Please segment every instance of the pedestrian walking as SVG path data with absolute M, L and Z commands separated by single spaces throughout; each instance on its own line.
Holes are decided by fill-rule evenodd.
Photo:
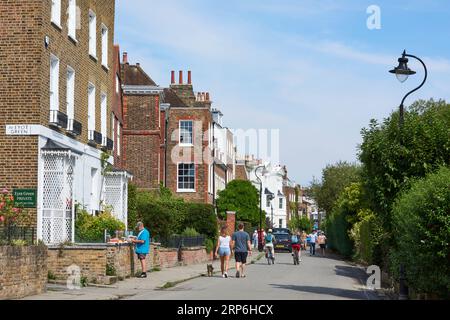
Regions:
M 136 226 L 139 232 L 137 237 L 131 239 L 131 242 L 136 244 L 135 252 L 141 264 L 142 272 L 139 278 L 147 278 L 146 270 L 147 272 L 146 263 L 146 257 L 149 253 L 150 249 L 150 237 L 151 237 L 150 233 L 144 226 L 143 222 L 138 222 Z
M 227 227 L 222 227 L 221 229 L 221 233 L 218 239 L 215 254 L 219 256 L 220 257 L 222 278 L 228 278 L 229 259 L 231 255 L 231 238 L 228 234 L 227 231 Z
M 315 248 L 317 240 L 317 234 L 316 230 L 313 230 L 312 234 L 308 235 L 310 236 L 310 255 L 316 256 L 315 255 Z
M 320 247 L 322 256 L 325 256 L 326 241 L 326 237 L 324 233 L 322 231 L 321 233 L 318 237 L 318 243 Z
M 305 231 L 303 230 L 302 229 L 301 237 L 303 249 L 306 251 L 307 245 L 307 235 Z
M 245 265 L 247 261 L 248 254 L 252 255 L 252 249 L 251 244 L 250 237 L 248 233 L 244 231 L 244 224 L 240 223 L 238 226 L 238 231 L 233 233 L 232 238 L 232 244 L 231 246 L 235 253 L 236 269 L 236 278 L 242 277 L 246 277 L 245 272 Z
M 258 244 L 258 234 L 257 230 L 255 230 L 252 237 L 253 243 L 253 248 L 256 249 Z

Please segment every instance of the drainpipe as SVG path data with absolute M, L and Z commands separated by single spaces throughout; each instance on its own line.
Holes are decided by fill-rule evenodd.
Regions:
M 169 111 L 170 107 L 166 109 L 165 114 L 165 121 L 164 140 L 164 186 L 167 187 L 167 152 L 168 146 L 167 142 L 168 126 L 169 120 L 168 122 L 169 115 Z M 175 169 L 178 170 L 178 169 L 179 168 Z

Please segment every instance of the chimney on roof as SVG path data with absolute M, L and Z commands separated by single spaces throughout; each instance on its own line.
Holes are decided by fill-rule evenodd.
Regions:
M 201 96 L 200 92 L 197 92 L 197 101 L 201 101 Z
M 139 67 L 140 67 L 140 63 L 136 63 L 136 66 Z
M 127 52 L 123 52 L 123 62 L 124 64 L 128 63 L 128 53 Z
M 191 76 L 191 71 L 188 71 L 188 84 L 191 85 L 192 83 L 192 82 L 191 79 L 192 81 Z
M 183 71 L 180 70 L 179 73 L 179 84 L 183 84 Z
M 175 84 L 175 71 L 172 70 L 171 73 L 171 84 Z
M 206 101 L 210 101 L 210 96 L 209 92 L 206 92 Z

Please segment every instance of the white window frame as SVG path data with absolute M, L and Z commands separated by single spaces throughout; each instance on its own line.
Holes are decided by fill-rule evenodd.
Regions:
M 185 120 L 179 120 L 179 145 L 182 146 L 193 146 L 194 134 L 194 121 L 192 120 L 187 119 Z M 183 142 L 181 141 L 182 135 L 182 131 L 184 134 L 184 131 L 181 126 L 182 122 L 190 122 L 191 124 L 191 142 L 189 143 Z
M 69 120 L 70 119 L 74 119 L 75 117 L 75 71 L 72 67 L 68 66 L 67 65 L 66 82 L 66 112 Z
M 107 103 L 108 105 L 107 94 L 103 92 L 101 94 L 101 119 L 101 131 L 103 143 L 104 147 L 105 146 L 107 141 Z
M 97 34 L 96 36 L 97 30 L 97 18 L 95 13 L 91 10 L 89 10 L 89 54 L 94 58 L 97 60 Z
M 101 56 L 102 60 L 102 65 L 107 68 L 108 68 L 108 50 L 109 36 L 109 32 L 107 27 L 103 24 L 101 26 L 101 34 L 102 54 Z
M 116 74 L 116 94 L 119 94 L 120 92 L 120 81 L 119 76 L 120 75 Z
M 55 24 L 57 27 L 61 29 L 61 0 L 51 0 L 51 22 Z
M 76 0 L 68 0 L 68 16 L 67 20 L 68 32 L 68 36 L 76 42 L 77 42 L 76 37 L 77 17 L 77 7 Z
M 196 167 L 194 162 L 180 162 L 178 163 L 177 164 L 177 181 L 176 179 L 177 187 L 177 192 L 196 192 Z M 193 165 L 194 167 L 194 172 L 193 176 L 194 180 L 194 188 L 180 188 L 179 183 L 180 174 L 179 176 L 180 165 Z M 189 175 L 188 177 L 190 177 Z
M 282 197 L 280 197 L 279 200 L 279 209 L 283 209 L 283 204 L 284 202 Z
M 89 82 L 88 85 L 88 130 L 91 131 L 95 131 L 96 123 L 95 119 L 96 109 L 96 90 L 95 85 Z
M 50 56 L 50 85 L 49 89 L 50 101 L 50 110 L 55 111 L 59 111 L 59 74 L 60 62 L 59 58 L 52 54 Z

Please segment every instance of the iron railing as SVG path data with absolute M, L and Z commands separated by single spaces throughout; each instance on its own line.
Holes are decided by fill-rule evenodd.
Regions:
M 172 236 L 167 238 L 163 238 L 155 237 L 154 241 L 160 243 L 162 247 L 169 248 L 195 247 L 202 246 L 204 245 L 206 239 L 204 235 L 194 236 L 191 237 L 174 235 L 175 236 Z
M 5 245 L 10 245 L 16 242 L 21 241 L 25 242 L 24 244 L 28 245 L 32 245 L 36 243 L 36 228 L 32 227 L 25 227 L 15 226 L 0 226 L 0 244 Z

